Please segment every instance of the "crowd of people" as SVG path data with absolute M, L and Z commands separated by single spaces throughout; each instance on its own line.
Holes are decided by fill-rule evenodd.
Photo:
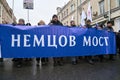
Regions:
M 93 58 L 96 57 L 97 57 L 100 62 L 103 62 L 104 58 L 105 55 L 95 55 L 97 56 L 92 56 L 78 57 L 70 57 L 71 63 L 74 65 L 78 64 L 78 62 L 79 60 L 85 58 L 83 59 L 92 65 L 94 65 L 95 62 Z M 111 21 L 108 21 L 106 26 L 103 25 L 105 24 L 97 24 L 97 26 L 93 27 L 96 28 L 98 30 L 103 30 L 110 31 L 114 32 L 113 25 Z M 63 66 L 64 64 L 64 58 L 62 57 L 54 57 L 53 60 L 53 65 L 56 66 Z M 26 59 L 20 58 L 14 58 L 12 61 L 17 63 L 17 67 L 21 67 L 22 66 L 22 62 L 26 61 L 30 61 L 33 59 L 25 58 Z M 48 25 L 59 25 L 63 26 L 63 24 L 58 20 L 58 16 L 57 15 L 53 15 L 52 19 Z M 36 60 L 36 65 L 39 66 L 40 64 L 40 60 L 42 64 L 43 65 L 47 65 L 49 62 L 49 58 L 43 58 L 37 57 Z M 26 26 L 31 26 L 31 24 L 29 23 L 25 24 L 25 23 L 24 19 L 19 19 L 19 20 L 17 25 L 21 25 L 23 26 L 28 25 Z M 117 48 L 119 49 L 119 54 L 120 52 L 120 41 L 119 43 L 120 37 L 118 33 L 116 33 Z M 88 28 L 93 28 L 90 20 L 86 20 L 86 25 L 82 27 L 87 28 L 90 29 Z M 69 28 L 76 27 L 78 26 L 76 25 L 74 20 L 71 20 Z M 115 61 L 113 60 L 115 60 L 115 56 L 117 55 L 110 54 L 106 56 L 109 56 L 109 60 Z M 42 20 L 41 19 L 38 23 L 38 26 L 42 25 L 46 25 L 44 21 Z M 2 59 L 1 60 L 2 62 Z

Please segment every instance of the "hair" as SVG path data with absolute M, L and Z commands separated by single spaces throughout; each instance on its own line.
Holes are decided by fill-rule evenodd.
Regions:
M 52 18 L 56 18 L 54 17 L 58 18 L 58 17 L 55 13 Z
M 107 24 L 112 24 L 112 21 L 108 21 Z
M 41 19 L 38 23 L 38 25 L 41 25 L 42 22 L 44 26 L 45 24 L 46 23 L 42 20 Z
M 90 20 L 85 21 L 88 23 L 92 21 Z
M 74 20 L 71 20 L 70 23 L 75 22 Z
M 21 22 L 25 23 L 25 20 L 23 19 L 19 19 L 19 21 L 23 21 Z
M 101 22 L 98 26 L 102 28 L 104 27 L 102 26 L 104 26 Z

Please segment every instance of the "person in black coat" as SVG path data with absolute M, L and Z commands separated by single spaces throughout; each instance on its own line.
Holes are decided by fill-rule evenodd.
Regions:
M 110 20 L 109 22 L 108 20 L 107 25 L 104 29 L 104 30 L 112 32 L 114 32 L 114 30 L 112 26 L 113 26 L 112 22 Z M 116 60 L 114 58 L 114 54 L 109 54 L 109 60 Z
M 52 19 L 49 24 L 50 25 L 58 25 L 63 26 L 63 24 L 58 20 L 58 16 L 57 15 L 53 15 Z M 53 59 L 54 65 L 55 66 L 59 65 L 62 66 L 63 64 L 63 58 L 62 57 L 58 58 L 54 57 Z
M 59 25 L 63 26 L 63 24 L 58 20 L 58 16 L 57 15 L 53 15 L 52 19 L 49 24 L 50 25 Z

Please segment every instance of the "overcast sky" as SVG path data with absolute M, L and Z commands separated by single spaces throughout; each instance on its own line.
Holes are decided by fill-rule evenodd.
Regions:
M 30 22 L 32 25 L 36 25 L 41 19 L 45 21 L 46 23 L 47 24 L 48 24 L 53 14 L 56 14 L 56 9 L 57 7 L 61 7 L 70 0 L 34 0 L 34 10 L 30 10 Z M 22 18 L 26 20 L 27 23 L 27 10 L 25 9 L 23 9 L 23 0 L 14 0 L 14 13 L 17 19 L 17 22 L 19 18 Z M 7 0 L 7 1 L 10 6 L 11 8 L 12 6 L 12 0 Z

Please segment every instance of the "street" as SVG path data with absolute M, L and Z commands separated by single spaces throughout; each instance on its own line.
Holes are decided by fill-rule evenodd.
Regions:
M 17 68 L 11 60 L 12 59 L 5 59 L 4 62 L 0 62 L 0 80 L 120 80 L 120 59 L 118 59 L 114 61 L 105 60 L 104 62 L 97 62 L 93 65 L 91 65 L 87 63 L 86 62 L 81 60 L 77 65 L 73 65 L 69 63 L 65 63 L 64 66 L 58 66 L 54 67 L 52 64 L 52 61 L 49 62 L 49 65 L 45 66 L 38 66 L 40 67 L 36 66 L 35 58 L 33 61 L 25 63 L 24 64 L 21 68 Z

